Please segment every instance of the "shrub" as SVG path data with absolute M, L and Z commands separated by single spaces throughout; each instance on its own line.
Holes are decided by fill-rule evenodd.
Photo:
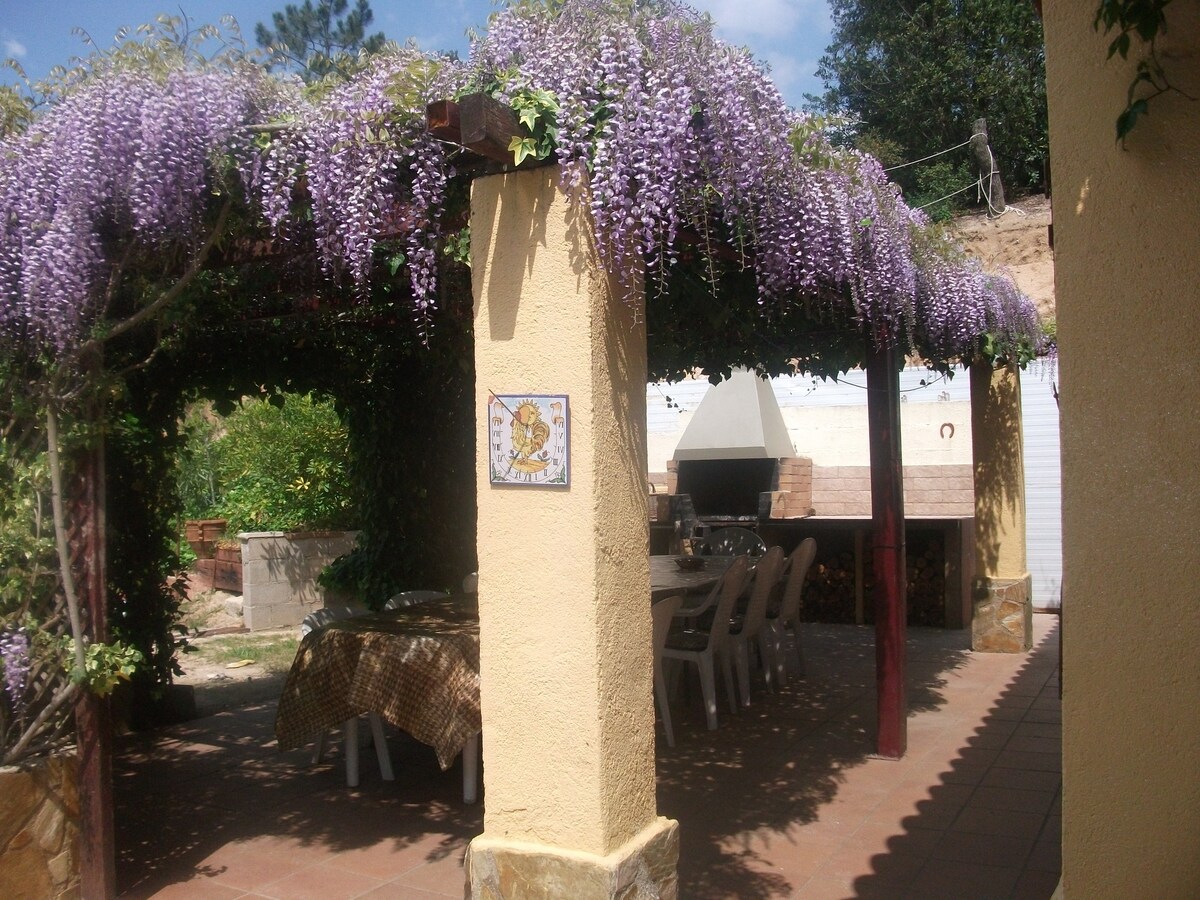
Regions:
M 269 399 L 245 398 L 227 418 L 191 411 L 186 421 L 187 441 L 180 465 L 180 486 L 186 513 L 193 518 L 227 518 L 229 534 L 250 530 L 275 530 L 284 531 L 350 528 L 357 523 L 348 471 L 349 437 L 331 402 L 316 399 L 311 395 L 279 395 Z

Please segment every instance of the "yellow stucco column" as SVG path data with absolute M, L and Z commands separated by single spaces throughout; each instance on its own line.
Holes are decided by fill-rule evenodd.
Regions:
M 676 890 L 677 824 L 656 815 L 647 521 L 645 502 L 645 332 L 640 275 L 630 290 L 598 269 L 586 207 L 561 193 L 556 166 L 478 179 L 473 183 L 471 219 L 478 413 L 478 535 L 485 806 L 484 831 L 468 849 L 468 880 L 472 897 L 674 897 Z M 569 438 L 569 484 L 492 484 L 493 475 L 510 476 L 509 465 L 492 461 L 513 453 L 512 398 L 501 407 L 493 397 L 558 396 L 563 420 L 540 434 L 549 441 Z
M 974 475 L 976 572 L 973 587 L 972 648 L 979 651 L 1018 652 L 1032 648 L 1032 580 L 1026 561 L 1026 524 L 1020 377 L 1015 363 L 995 368 L 988 362 L 976 362 L 970 368 Z
M 1197 458 L 1200 441 L 1200 351 L 1200 255 L 1196 252 L 1200 223 L 1200 104 L 1174 91 L 1155 97 L 1123 144 L 1115 141 L 1115 119 L 1125 106 L 1147 48 L 1134 36 L 1127 60 L 1106 52 L 1116 32 L 1104 35 L 1091 28 L 1097 5 L 1093 0 L 1057 0 L 1043 4 L 1050 127 L 1061 396 L 1063 541 L 1063 884 L 1066 900 L 1125 900 L 1129 898 L 1196 898 L 1200 893 L 1200 480 Z M 1156 43 L 1170 83 L 1192 97 L 1200 96 L 1200 3 L 1172 2 L 1164 8 L 1167 30 Z

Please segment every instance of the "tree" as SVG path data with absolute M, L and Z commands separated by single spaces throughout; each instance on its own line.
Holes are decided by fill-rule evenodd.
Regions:
M 969 137 L 974 119 L 986 118 L 992 147 L 1005 181 L 1019 191 L 1042 185 L 1048 142 L 1043 40 L 1040 20 L 1029 0 L 832 0 L 833 38 L 817 69 L 828 90 L 818 102 L 823 110 L 847 115 L 855 121 L 854 142 L 878 157 L 885 166 L 911 161 L 960 144 Z M 966 147 L 931 162 L 891 172 L 915 206 L 966 185 L 973 178 Z
M 349 0 L 318 0 L 315 8 L 311 0 L 304 0 L 303 5 L 287 4 L 283 12 L 275 12 L 272 16 L 273 30 L 260 21 L 255 28 L 255 37 L 258 44 L 272 52 L 278 65 L 285 68 L 297 68 L 306 81 L 313 81 L 335 72 L 344 73 L 352 57 L 360 51 L 378 52 L 387 41 L 382 31 L 368 36 L 365 31 L 375 19 L 368 0 L 355 0 L 354 8 L 349 10 Z

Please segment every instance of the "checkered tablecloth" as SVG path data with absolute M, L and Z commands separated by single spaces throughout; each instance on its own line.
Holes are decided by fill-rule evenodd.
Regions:
M 481 729 L 478 610 L 474 597 L 457 596 L 427 602 L 404 609 L 339 621 L 304 637 L 281 696 L 274 728 L 281 750 L 298 747 L 325 731 L 337 729 L 349 718 L 371 711 L 435 749 L 442 769 L 449 768 L 469 737 Z

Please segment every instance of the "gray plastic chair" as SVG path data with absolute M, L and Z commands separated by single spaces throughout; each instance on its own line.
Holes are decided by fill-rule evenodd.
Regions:
M 775 611 L 768 610 L 767 624 L 772 637 L 777 680 L 781 685 L 786 684 L 786 672 L 789 662 L 794 659 L 797 674 L 802 676 L 806 673 L 799 631 L 799 615 L 806 576 L 815 558 L 817 548 L 815 539 L 809 537 L 804 539 L 789 558 L 780 607 Z
M 750 642 L 757 642 L 767 690 L 772 693 L 772 670 L 774 662 L 773 642 L 767 627 L 767 607 L 772 594 L 776 593 L 785 560 L 782 548 L 773 545 L 755 566 L 748 604 L 744 615 L 735 618 L 729 637 L 733 661 L 737 674 L 741 702 L 744 707 L 750 706 Z
M 355 788 L 359 783 L 359 717 L 352 717 L 343 723 L 343 737 L 347 785 Z M 362 610 L 347 606 L 319 609 L 304 617 L 299 629 L 302 638 L 313 632 L 321 630 L 334 622 L 362 614 Z M 381 717 L 373 711 L 366 713 L 383 781 L 395 780 Z M 313 764 L 319 762 L 324 753 L 326 733 L 322 732 L 315 741 Z
M 663 668 L 663 651 L 673 618 L 683 602 L 683 595 L 673 595 L 653 604 L 652 609 L 653 634 L 652 638 L 654 689 L 663 723 L 666 740 L 669 747 L 674 747 L 675 743 L 669 707 L 669 698 Z
M 707 630 L 685 629 L 668 633 L 662 655 L 664 659 L 675 659 L 696 664 L 699 672 L 708 729 L 713 730 L 717 728 L 715 678 L 715 664 L 719 661 L 723 670 L 731 712 L 737 712 L 737 700 L 733 683 L 729 635 L 732 614 L 737 600 L 745 589 L 749 576 L 748 558 L 743 555 L 735 558 L 723 575 L 712 623 Z

